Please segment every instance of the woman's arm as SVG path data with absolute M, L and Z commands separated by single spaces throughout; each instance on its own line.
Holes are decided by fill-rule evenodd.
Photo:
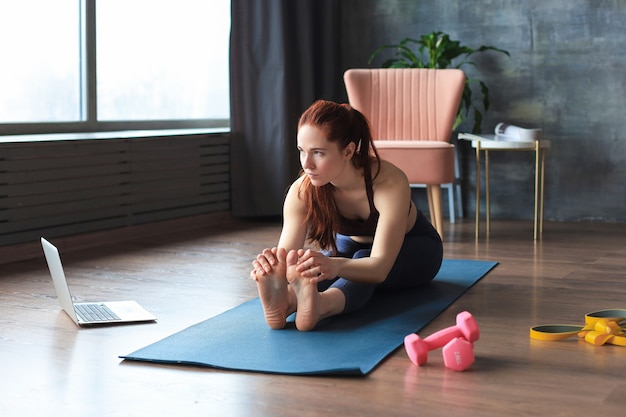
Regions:
M 307 229 L 305 224 L 306 208 L 304 202 L 299 195 L 299 190 L 302 179 L 302 176 L 291 185 L 286 196 L 283 208 L 283 225 L 280 237 L 277 246 L 272 248 L 266 248 L 259 254 L 253 262 L 254 269 L 250 272 L 254 279 L 254 273 L 263 275 L 272 271 L 272 265 L 276 265 L 278 262 L 276 255 L 276 247 L 285 248 L 288 251 L 292 249 L 299 249 L 303 247 L 305 242 Z
M 303 247 L 305 243 L 307 230 L 306 217 L 306 208 L 304 200 L 301 199 L 299 190 L 302 182 L 303 177 L 301 177 L 293 183 L 288 191 L 283 208 L 283 225 L 280 237 L 278 243 L 278 247 L 284 248 L 288 251 L 294 249 L 299 249 Z

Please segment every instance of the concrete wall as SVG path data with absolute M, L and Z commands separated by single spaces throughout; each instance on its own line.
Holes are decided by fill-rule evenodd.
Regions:
M 416 37 L 434 31 L 443 31 L 463 44 L 475 48 L 481 45 L 491 45 L 510 51 L 511 57 L 489 52 L 473 57 L 479 68 L 465 71 L 485 81 L 490 89 L 491 106 L 483 125 L 483 132 L 491 133 L 497 122 L 504 121 L 523 126 L 544 128 L 544 138 L 552 140 L 552 148 L 547 156 L 545 218 L 549 220 L 626 222 L 626 130 L 623 125 L 626 118 L 626 29 L 626 0 L 419 0 L 341 0 L 341 68 L 369 67 L 368 58 L 375 49 L 386 43 L 396 43 L 406 37 Z M 531 153 L 493 153 L 491 157 L 492 218 L 532 219 L 533 162 Z M 467 215 L 474 215 L 474 156 L 467 144 L 460 144 L 465 205 Z M 471 124 L 466 123 L 458 130 L 467 131 Z M 383 60 L 377 59 L 373 66 L 379 65 Z

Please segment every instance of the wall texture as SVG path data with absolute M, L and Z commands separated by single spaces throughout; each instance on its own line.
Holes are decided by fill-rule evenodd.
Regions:
M 447 0 L 341 0 L 341 68 L 379 66 L 381 58 L 368 65 L 369 55 L 379 46 L 435 31 L 443 31 L 466 46 L 492 45 L 510 51 L 511 57 L 491 52 L 473 57 L 479 68 L 466 70 L 468 76 L 481 78 L 490 88 L 491 107 L 483 123 L 483 131 L 490 134 L 498 122 L 504 121 L 526 127 L 541 127 L 545 137 L 553 142 L 547 157 L 545 216 L 546 220 L 626 222 L 626 130 L 623 126 L 626 115 L 626 34 L 623 24 L 626 19 L 626 0 L 477 0 L 469 1 Z M 491 153 L 492 218 L 532 219 L 533 173 L 532 153 Z M 474 163 L 472 150 L 465 144 L 459 144 L 463 173 L 464 205 L 467 216 L 474 213 Z M 459 130 L 470 129 L 467 121 Z

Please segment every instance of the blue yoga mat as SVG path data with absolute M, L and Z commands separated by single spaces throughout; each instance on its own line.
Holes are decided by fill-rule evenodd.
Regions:
M 401 345 L 406 335 L 420 330 L 436 317 L 493 268 L 498 262 L 446 259 L 434 281 L 427 286 L 410 291 L 378 292 L 364 308 L 354 313 L 330 318 L 320 323 L 312 332 L 301 332 L 296 329 L 291 316 L 285 329 L 272 330 L 266 325 L 260 300 L 256 298 L 221 314 L 179 332 L 121 358 L 131 360 L 159 363 L 191 365 L 243 371 L 299 375 L 365 375 L 372 371 L 379 363 Z

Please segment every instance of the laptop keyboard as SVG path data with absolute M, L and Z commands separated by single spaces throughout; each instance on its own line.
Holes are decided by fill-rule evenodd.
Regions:
M 74 306 L 77 314 L 83 321 L 88 322 L 97 322 L 108 321 L 121 320 L 116 314 L 103 304 L 75 304 Z

